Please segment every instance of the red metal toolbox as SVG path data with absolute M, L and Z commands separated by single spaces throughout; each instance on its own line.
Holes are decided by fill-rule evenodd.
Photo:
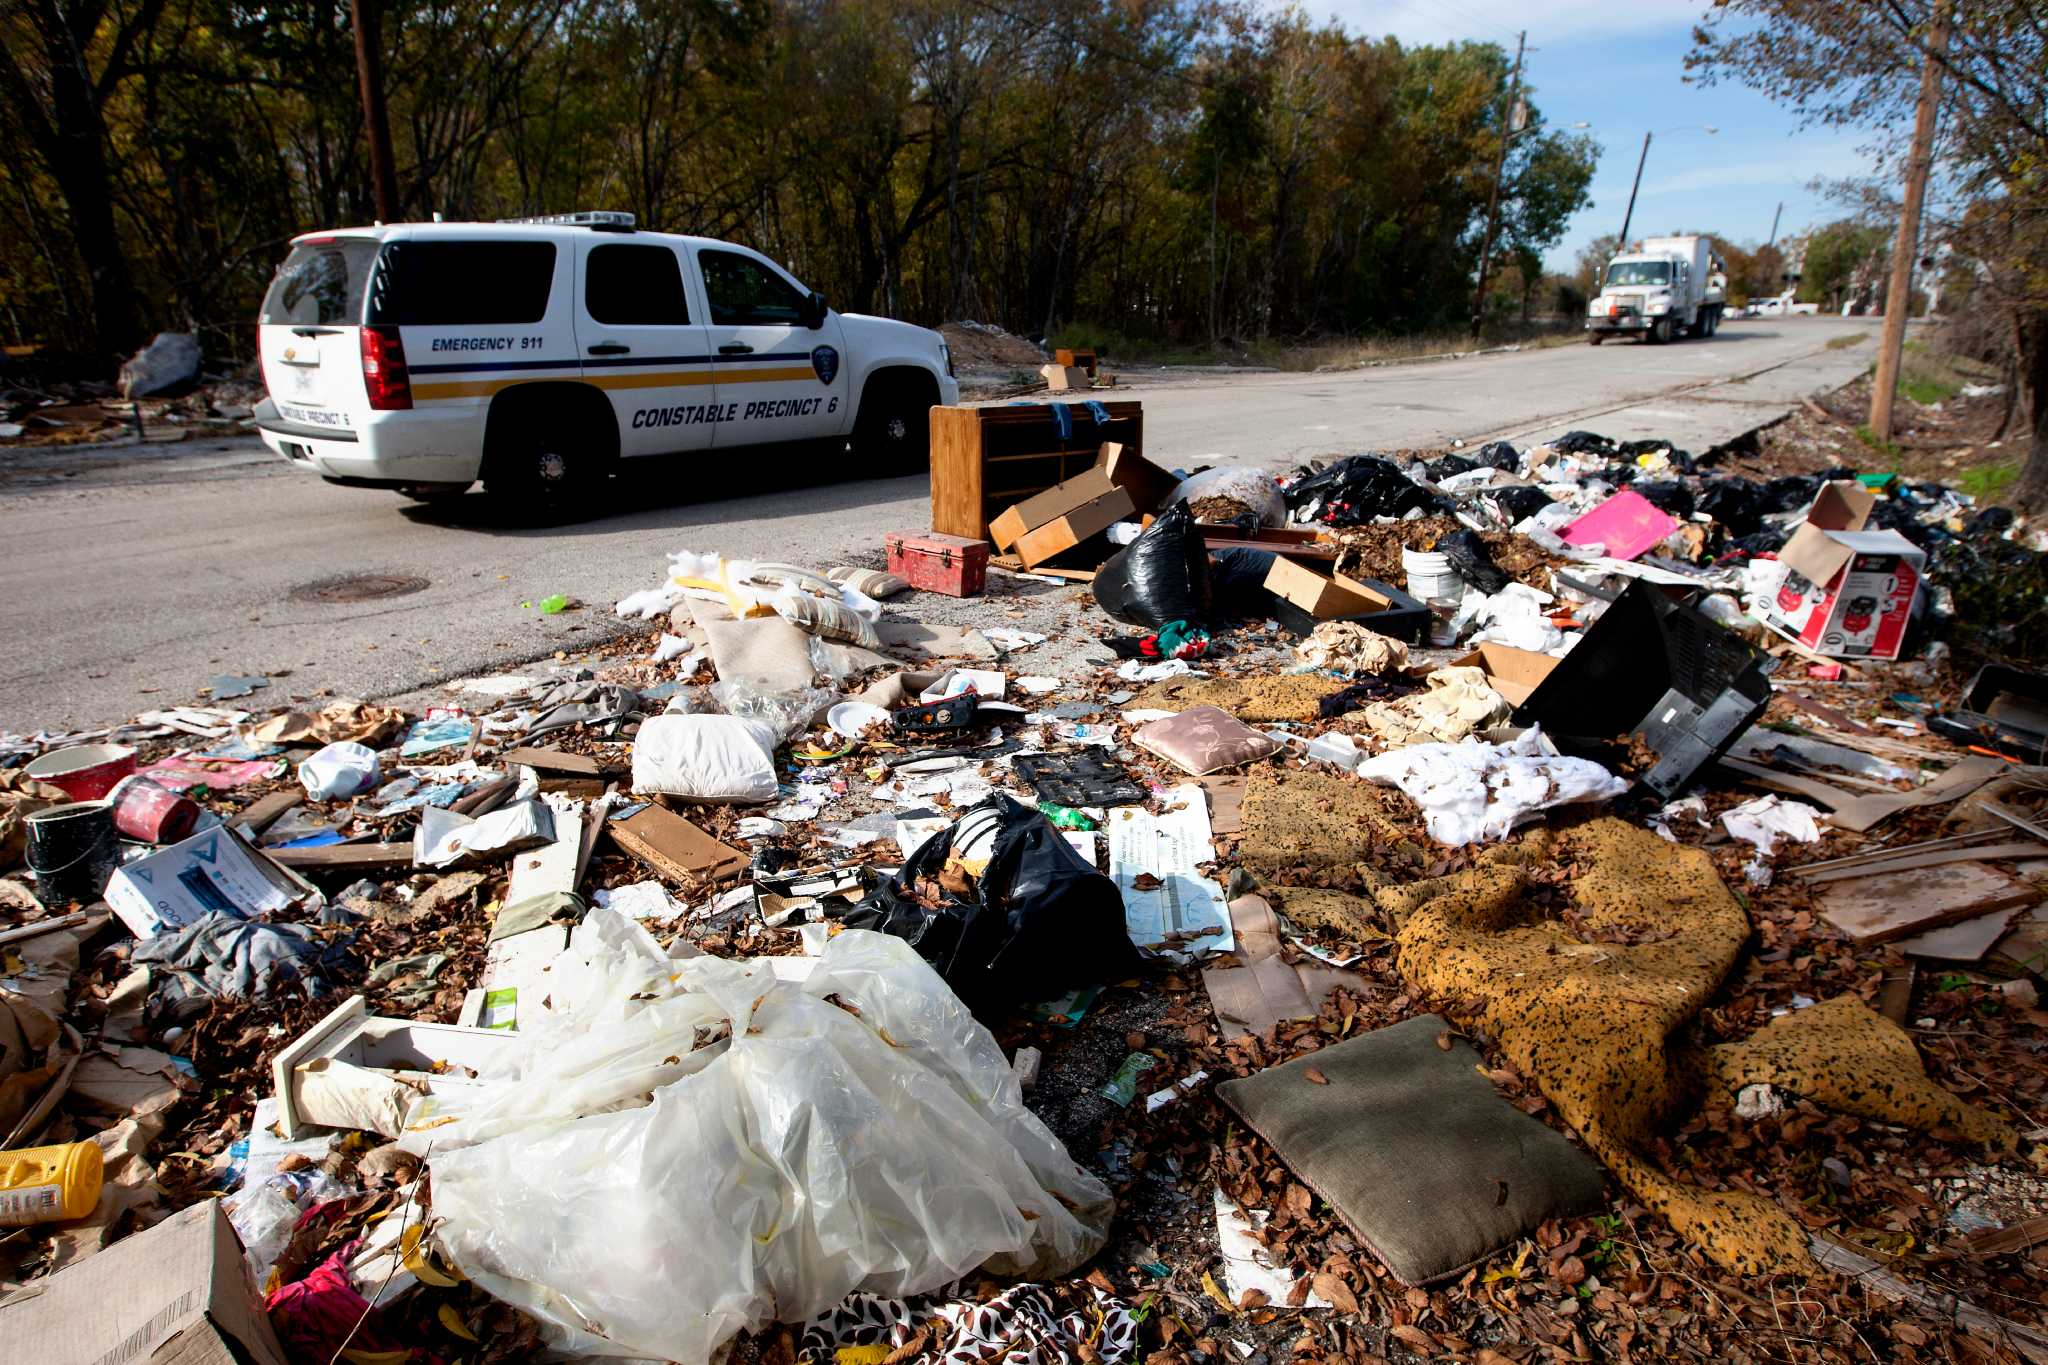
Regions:
M 910 583 L 914 588 L 959 597 L 979 596 L 984 592 L 990 545 L 981 540 L 927 531 L 898 531 L 885 534 L 888 571 Z

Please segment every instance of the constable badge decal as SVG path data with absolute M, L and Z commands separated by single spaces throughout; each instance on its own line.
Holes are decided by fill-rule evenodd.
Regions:
M 839 355 L 834 348 L 827 346 L 819 346 L 810 353 L 811 364 L 820 382 L 828 386 L 832 384 L 839 367 Z

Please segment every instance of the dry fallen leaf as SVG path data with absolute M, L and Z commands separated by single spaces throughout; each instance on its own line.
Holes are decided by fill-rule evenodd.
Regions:
M 1319 1070 L 1311 1067 L 1304 1070 L 1304 1075 L 1310 1082 L 1320 1085 L 1330 1085 L 1329 1079 Z
M 1263 1307 L 1270 1301 L 1268 1295 L 1264 1291 L 1254 1288 L 1247 1288 L 1240 1296 L 1237 1306 L 1240 1310 L 1250 1310 Z
M 1204 1272 L 1201 1282 L 1203 1290 L 1227 1312 L 1236 1312 L 1236 1307 L 1217 1283 L 1212 1273 Z
M 1326 1272 L 1315 1274 L 1312 1281 L 1313 1292 L 1341 1312 L 1356 1314 L 1359 1310 L 1359 1305 L 1355 1295 L 1348 1285 L 1336 1275 Z
M 1438 1049 L 1447 1052 L 1451 1051 L 1453 1047 L 1452 1033 L 1448 1030 L 1443 1030 L 1438 1033 L 1435 1040 Z

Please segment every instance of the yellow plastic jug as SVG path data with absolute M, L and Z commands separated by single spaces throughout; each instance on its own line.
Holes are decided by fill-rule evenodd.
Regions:
M 0 1151 L 0 1226 L 16 1225 L 81 1218 L 91 1212 L 99 1199 L 103 1177 L 103 1159 L 100 1147 L 90 1140 L 59 1145 Z

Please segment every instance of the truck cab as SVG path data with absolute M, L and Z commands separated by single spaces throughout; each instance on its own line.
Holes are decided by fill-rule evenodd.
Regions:
M 1594 346 L 1611 335 L 1636 335 L 1653 344 L 1682 336 L 1713 336 L 1725 311 L 1725 266 L 1715 254 L 1710 240 L 1701 236 L 1677 236 L 1646 239 L 1609 260 L 1597 295 L 1589 303 L 1585 327 Z

